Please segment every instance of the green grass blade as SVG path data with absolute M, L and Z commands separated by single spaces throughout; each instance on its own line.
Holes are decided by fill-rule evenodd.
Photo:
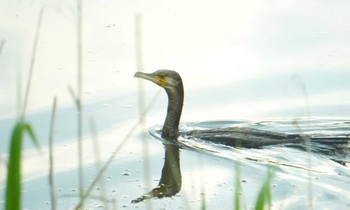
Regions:
M 269 194 L 270 194 L 270 190 L 269 186 L 265 183 L 264 184 L 260 190 L 258 198 L 256 202 L 255 210 L 256 208 L 256 210 L 260 210 L 264 209 L 264 207 L 266 203 L 267 201 L 268 203 L 268 198 L 270 197 Z
M 21 195 L 20 191 L 21 187 L 20 178 L 20 166 L 21 146 L 23 130 L 23 125 L 20 121 L 20 123 L 17 123 L 12 133 L 10 149 L 8 169 L 7 182 L 6 190 L 5 209 L 8 210 L 19 210 L 20 208 L 20 203 Z
M 256 203 L 255 208 L 255 210 L 263 210 L 266 205 L 270 208 L 269 209 L 271 208 L 271 183 L 273 176 L 273 172 L 270 171 L 270 168 L 268 171 L 267 177 L 261 189 L 260 190 Z
M 29 135 L 31 140 L 32 140 L 34 145 L 39 149 L 40 147 L 39 143 L 31 126 L 29 123 L 23 123 L 23 131 L 26 131 L 28 135 Z
M 12 133 L 10 147 L 7 180 L 6 188 L 5 209 L 8 210 L 20 210 L 21 202 L 21 154 L 22 146 L 23 134 L 27 132 L 35 145 L 38 147 L 39 146 L 38 142 L 30 125 L 30 124 L 23 122 L 18 122 L 15 127 Z
M 240 162 L 236 162 L 238 163 L 235 163 L 235 174 L 236 172 L 235 187 L 234 195 L 235 203 L 235 208 L 233 209 L 238 210 L 240 210 L 241 204 L 240 196 L 241 190 L 241 185 L 240 176 L 241 178 L 240 173 L 241 175 L 240 168 Z

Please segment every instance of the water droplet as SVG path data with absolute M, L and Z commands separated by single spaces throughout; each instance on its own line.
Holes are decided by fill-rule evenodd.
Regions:
M 125 176 L 129 176 L 130 175 L 129 170 L 130 169 L 125 169 L 123 175 Z

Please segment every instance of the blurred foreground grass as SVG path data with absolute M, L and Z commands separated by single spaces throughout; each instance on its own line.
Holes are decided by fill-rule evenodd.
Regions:
M 30 124 L 26 122 L 21 120 L 15 125 L 12 133 L 10 146 L 7 176 L 6 192 L 5 205 L 5 210 L 17 210 L 21 209 L 21 158 L 22 144 L 25 134 L 28 134 L 34 145 L 39 149 L 39 144 L 32 128 Z

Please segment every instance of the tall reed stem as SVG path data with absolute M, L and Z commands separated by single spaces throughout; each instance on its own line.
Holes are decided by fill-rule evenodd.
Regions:
M 77 78 L 77 97 L 76 99 L 78 112 L 77 110 L 77 115 L 78 149 L 78 161 L 79 169 L 78 173 L 79 185 L 79 195 L 81 199 L 83 196 L 83 192 L 84 188 L 83 183 L 84 183 L 83 178 L 83 159 L 82 138 L 82 120 L 83 116 L 82 109 L 82 0 L 77 0 L 77 73 L 78 71 Z
M 0 54 L 1 56 L 2 51 L 4 47 L 5 41 L 3 40 L 1 40 L 0 45 Z
M 35 36 L 32 52 L 32 55 L 30 63 L 28 79 L 27 84 L 25 91 L 25 96 L 23 104 L 23 108 L 21 116 L 21 121 L 24 121 L 25 116 L 28 102 L 31 85 L 32 77 L 35 63 L 36 57 L 36 53 L 37 51 L 39 38 L 42 21 L 45 7 L 42 7 L 40 11 Z
M 51 208 L 52 210 L 56 210 L 56 197 L 55 193 L 54 174 L 53 153 L 53 146 L 54 128 L 54 124 L 56 112 L 56 102 L 57 104 L 56 96 L 54 99 L 52 111 L 50 127 L 49 142 L 49 180 L 50 192 L 51 204 Z
M 141 16 L 142 15 L 138 14 L 135 17 L 135 55 L 137 71 L 143 71 L 143 67 L 142 46 L 142 33 Z M 149 188 L 150 186 L 149 153 L 148 143 L 147 143 L 146 139 L 143 134 L 142 136 L 143 158 L 144 177 L 146 185 L 146 188 Z M 138 95 L 138 99 L 139 115 L 141 116 L 145 109 L 143 81 L 139 79 L 138 84 L 138 90 L 139 94 Z M 143 118 L 140 121 L 140 127 L 143 133 L 144 130 L 145 132 L 145 124 Z M 152 209 L 152 207 L 151 202 L 147 202 L 147 204 L 146 208 L 148 209 Z

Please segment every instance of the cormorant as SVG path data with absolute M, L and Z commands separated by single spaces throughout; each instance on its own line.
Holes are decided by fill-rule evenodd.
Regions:
M 181 132 L 181 136 L 188 138 L 196 138 L 216 143 L 235 147 L 258 148 L 264 146 L 285 143 L 297 143 L 296 146 L 303 146 L 299 144 L 307 139 L 326 144 L 341 144 L 349 141 L 349 137 L 338 137 L 312 136 L 293 134 L 286 134 L 262 130 L 246 127 L 226 127 L 210 129 L 194 129 Z M 177 140 L 179 136 L 179 124 L 182 111 L 184 95 L 183 83 L 181 77 L 177 72 L 169 70 L 159 70 L 152 73 L 147 73 L 137 72 L 134 77 L 142 78 L 151 81 L 164 88 L 168 96 L 168 105 L 166 118 L 162 129 L 162 133 L 161 137 L 167 140 Z M 132 203 L 137 203 L 150 198 L 156 197 L 160 198 L 165 197 L 171 197 L 180 191 L 182 183 L 179 153 L 179 145 L 164 141 L 165 151 L 165 158 L 161 176 L 158 186 L 147 193 L 136 199 L 132 200 Z M 345 162 L 335 159 L 335 161 L 345 165 Z M 324 152 L 330 151 L 325 148 Z
M 182 112 L 184 93 L 182 80 L 180 76 L 177 72 L 169 70 L 159 70 L 149 74 L 141 72 L 137 72 L 134 76 L 136 77 L 145 79 L 153 82 L 164 88 L 168 96 L 168 102 L 167 115 L 163 126 L 162 133 L 162 138 L 175 139 L 179 136 L 179 132 L 178 128 L 181 115 Z
M 305 139 L 314 140 L 321 143 L 337 143 L 350 141 L 348 137 L 342 138 L 327 138 L 321 137 L 321 138 L 306 136 L 308 135 L 288 134 L 268 131 L 245 127 L 227 127 L 225 128 L 218 128 L 206 130 L 192 130 L 181 133 L 184 137 L 196 138 L 230 146 L 252 148 L 258 148 L 264 146 L 285 143 L 300 143 L 305 141 Z M 162 138 L 176 140 L 180 134 L 178 128 L 182 110 L 184 94 L 183 83 L 180 75 L 176 71 L 168 70 L 159 70 L 152 73 L 137 72 L 134 77 L 142 78 L 151 81 L 164 88 L 168 96 L 168 103 L 167 114 L 162 131 Z M 337 140 L 339 141 L 332 142 L 332 140 Z

